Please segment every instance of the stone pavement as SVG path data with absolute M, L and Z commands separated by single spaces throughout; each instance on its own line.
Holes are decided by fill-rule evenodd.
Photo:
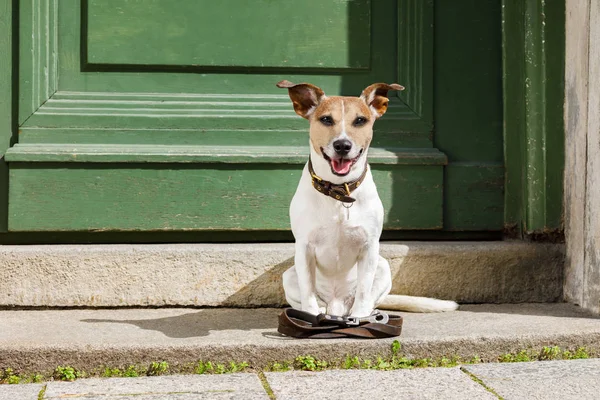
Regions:
M 598 399 L 600 392 L 600 359 L 528 362 L 525 363 L 481 364 L 450 368 L 430 368 L 389 371 L 357 370 L 329 370 L 321 372 L 308 372 L 296 371 L 265 374 L 267 384 L 263 385 L 256 373 L 244 373 L 220 375 L 188 375 L 133 378 L 84 379 L 74 382 L 50 382 L 46 384 L 0 385 L 0 400 L 26 400 L 78 398 L 88 400 L 171 400 L 206 399 L 277 399 L 282 400 L 371 398 L 376 399 L 512 399 L 577 400 Z

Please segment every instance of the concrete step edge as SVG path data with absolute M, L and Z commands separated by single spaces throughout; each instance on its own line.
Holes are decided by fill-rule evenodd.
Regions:
M 171 244 L 149 245 L 62 245 L 0 246 L 0 306 L 43 307 L 193 306 L 221 306 L 238 307 L 281 306 L 285 304 L 280 275 L 293 264 L 294 244 L 256 243 L 251 244 Z M 501 242 L 382 242 L 381 252 L 391 263 L 393 279 L 392 293 L 443 298 L 465 303 L 551 302 L 561 300 L 564 259 L 564 245 L 505 241 Z
M 582 346 L 589 356 L 600 356 L 600 319 L 584 312 L 576 306 L 558 303 L 552 304 L 474 305 L 462 306 L 460 311 L 437 314 L 402 314 L 405 320 L 402 335 L 397 338 L 369 340 L 347 339 L 309 340 L 284 337 L 276 332 L 279 309 L 159 309 L 0 311 L 0 368 L 11 368 L 20 372 L 48 372 L 59 366 L 69 366 L 85 371 L 100 370 L 105 366 L 122 368 L 131 365 L 147 366 L 152 362 L 167 361 L 174 372 L 181 372 L 186 365 L 201 360 L 221 363 L 248 362 L 254 367 L 263 368 L 275 362 L 292 361 L 298 356 L 310 356 L 330 362 L 338 362 L 348 355 L 373 360 L 378 356 L 391 357 L 393 340 L 400 340 L 402 355 L 413 359 L 430 358 L 434 359 L 459 357 L 466 362 L 476 356 L 487 362 L 497 361 L 501 355 L 527 350 L 540 352 L 544 346 L 558 346 L 563 350 L 574 351 Z

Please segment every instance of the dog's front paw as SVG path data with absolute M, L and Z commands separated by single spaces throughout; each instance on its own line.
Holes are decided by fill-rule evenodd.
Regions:
M 302 302 L 302 311 L 315 315 L 321 314 L 320 313 L 320 309 L 317 302 L 316 297 L 312 298 L 310 298 L 305 301 Z
M 353 307 L 350 311 L 350 316 L 360 318 L 367 317 L 371 315 L 373 311 L 373 308 L 367 307 Z

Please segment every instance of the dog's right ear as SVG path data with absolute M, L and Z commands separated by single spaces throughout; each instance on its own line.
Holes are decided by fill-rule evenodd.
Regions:
M 277 87 L 288 89 L 288 93 L 292 101 L 295 112 L 302 117 L 308 119 L 321 100 L 326 97 L 323 91 L 319 87 L 306 83 L 294 84 L 286 80 L 283 80 L 276 84 Z

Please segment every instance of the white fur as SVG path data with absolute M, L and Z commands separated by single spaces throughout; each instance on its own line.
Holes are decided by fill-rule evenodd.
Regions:
M 455 310 L 458 306 L 455 302 L 419 297 L 389 295 L 392 284 L 389 262 L 379 255 L 379 238 L 383 227 L 384 210 L 369 169 L 362 184 L 350 195 L 356 199 L 351 208 L 345 208 L 343 203 L 322 194 L 313 188 L 307 166 L 306 165 L 290 207 L 291 228 L 296 240 L 295 265 L 283 274 L 283 283 L 287 301 L 292 307 L 315 314 L 325 312 L 335 315 L 362 317 L 370 315 L 375 307 L 387 309 L 417 312 L 438 312 Z M 338 184 L 358 179 L 367 163 L 367 147 L 347 176 L 340 177 L 333 174 L 327 161 L 310 144 L 310 149 L 313 168 L 322 179 Z
M 432 298 L 400 295 L 392 295 L 388 294 L 378 306 L 380 309 L 395 310 L 400 310 L 412 312 L 438 312 L 453 311 L 458 308 L 458 304 L 454 301 L 442 300 Z

